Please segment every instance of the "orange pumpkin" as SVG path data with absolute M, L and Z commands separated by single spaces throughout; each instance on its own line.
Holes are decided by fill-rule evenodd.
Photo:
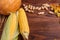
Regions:
M 10 12 L 15 12 L 20 8 L 21 4 L 21 0 L 0 0 L 0 14 L 7 15 L 9 15 Z

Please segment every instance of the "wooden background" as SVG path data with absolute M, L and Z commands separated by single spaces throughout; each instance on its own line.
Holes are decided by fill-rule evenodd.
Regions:
M 59 17 L 58 19 L 56 15 L 39 15 L 26 12 L 27 15 L 30 28 L 30 31 L 29 40 L 60 40 L 60 28 Z M 26 3 L 31 4 L 36 6 L 35 4 L 39 4 L 46 3 L 46 2 L 49 3 L 59 3 L 60 1 L 60 0 L 23 0 L 22 4 L 23 3 Z M 3 16 L 4 15 L 0 15 L 0 26 L 1 24 L 1 23 L 4 24 L 7 18 L 8 17 L 4 16 L 5 18 L 3 23 L 2 22 Z M 1 26 L 0 29 L 0 38 L 2 33 L 3 27 L 3 25 Z M 19 35 L 19 38 L 22 36 L 20 35 Z M 37 7 L 38 6 L 40 5 L 37 5 Z M 22 38 L 22 40 L 23 40 L 23 39 Z M 19 39 L 19 40 L 20 40 L 20 39 Z

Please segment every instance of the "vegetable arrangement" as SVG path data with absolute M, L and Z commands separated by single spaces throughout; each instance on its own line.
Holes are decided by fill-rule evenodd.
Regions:
M 23 38 L 28 40 L 28 37 L 30 32 L 27 18 L 26 14 L 23 8 L 20 8 L 21 4 L 21 0 L 0 0 L 0 14 L 5 15 L 9 15 L 9 16 L 4 26 L 3 32 L 1 38 L 1 40 L 18 40 L 18 35 L 21 34 Z M 50 4 L 50 5 L 53 9 L 55 13 L 56 13 L 59 18 L 60 16 L 60 12 L 59 14 L 60 10 L 60 6 L 56 6 L 55 4 Z M 19 26 L 18 27 L 18 25 L 19 25 Z M 18 31 L 18 29 L 19 29 L 19 30 Z
M 21 0 L 1 0 L 0 3 L 0 14 L 5 15 L 9 15 L 9 16 L 4 26 L 3 32 L 1 38 L 1 40 L 18 40 L 18 35 L 21 34 L 23 38 L 23 39 L 27 39 L 28 40 L 28 37 L 30 32 L 29 31 L 29 27 L 27 17 L 25 12 L 23 8 L 20 8 L 21 4 Z M 19 25 L 19 26 L 18 27 L 18 25 Z

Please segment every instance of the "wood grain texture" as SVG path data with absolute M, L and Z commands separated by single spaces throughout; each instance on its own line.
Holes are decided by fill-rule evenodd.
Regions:
M 33 17 L 33 14 L 31 14 L 27 13 L 29 21 L 30 28 L 31 34 L 30 32 L 29 40 L 49 40 L 60 39 L 60 29 L 59 18 L 58 18 L 55 16 L 51 17 L 50 15 L 50 17 L 42 15 L 43 16 L 39 15 L 34 15 Z

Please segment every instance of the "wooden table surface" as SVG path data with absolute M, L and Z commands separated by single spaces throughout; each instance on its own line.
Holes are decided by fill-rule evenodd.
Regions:
M 30 32 L 29 40 L 54 40 L 55 39 L 60 40 L 60 29 L 59 18 L 58 18 L 55 16 L 46 16 L 42 15 L 41 17 L 41 15 L 37 15 L 29 14 L 27 13 L 29 21 L 30 28 L 31 34 Z

